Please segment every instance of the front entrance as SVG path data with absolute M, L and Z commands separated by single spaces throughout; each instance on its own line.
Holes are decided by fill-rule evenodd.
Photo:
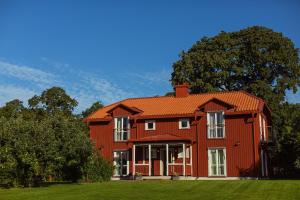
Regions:
M 160 152 L 160 175 L 162 176 L 166 176 L 166 153 L 165 149 L 161 149 Z
M 169 176 L 173 175 L 186 176 L 192 176 L 192 146 L 188 144 L 182 143 L 166 143 L 162 144 L 152 143 L 147 143 L 145 144 L 134 144 L 132 150 L 132 160 L 133 164 L 132 173 L 136 175 L 137 174 L 141 174 L 144 176 Z
M 153 147 L 151 150 L 151 164 L 152 162 L 151 169 L 151 174 L 155 176 L 165 176 L 166 174 L 166 152 L 164 147 L 162 146 L 156 146 L 158 147 Z

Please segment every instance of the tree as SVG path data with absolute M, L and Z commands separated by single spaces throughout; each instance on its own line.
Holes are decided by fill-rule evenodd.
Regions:
M 278 149 L 276 149 L 275 155 L 273 159 L 274 165 L 278 167 L 277 175 L 287 177 L 292 177 L 294 178 L 300 175 L 300 116 L 300 104 L 290 104 L 286 103 L 280 106 L 281 116 L 278 122 L 278 134 L 276 135 L 278 142 Z
M 86 118 L 87 117 L 94 112 L 101 108 L 103 108 L 103 104 L 99 101 L 98 101 L 94 103 L 93 103 L 91 107 L 86 109 L 87 110 L 82 111 L 81 115 L 82 115 L 83 118 Z
M 66 94 L 65 90 L 59 87 L 53 87 L 51 88 L 46 90 L 42 92 L 43 93 L 39 96 L 36 95 L 30 99 L 28 101 L 29 106 L 32 108 L 38 109 L 38 108 L 46 110 L 48 113 L 59 112 L 57 111 L 62 112 L 70 115 L 74 109 L 78 104 L 76 100 L 71 98 L 70 96 Z
M 0 116 L 2 116 L 6 118 L 15 117 L 23 110 L 24 110 L 23 102 L 17 99 L 13 99 L 15 100 L 10 101 L 5 104 L 5 106 L 0 108 Z
M 5 106 L 0 107 L 0 186 L 4 185 L 9 186 L 17 185 L 28 186 L 38 185 L 42 182 L 51 179 L 66 181 L 77 181 L 89 176 L 91 181 L 100 181 L 107 180 L 111 175 L 111 165 L 98 155 L 88 136 L 88 128 L 77 115 L 71 112 L 78 103 L 73 99 L 62 89 L 57 87 L 53 87 L 44 91 L 40 96 L 35 96 L 29 100 L 29 108 L 23 106 L 22 102 L 18 100 L 9 101 Z M 91 171 L 97 167 L 97 172 Z
M 282 34 L 261 26 L 254 26 L 235 32 L 222 32 L 213 37 L 205 37 L 198 41 L 186 52 L 182 52 L 178 61 L 173 64 L 172 81 L 173 86 L 174 84 L 190 83 L 192 93 L 200 93 L 214 91 L 225 91 L 244 90 L 264 99 L 272 110 L 272 117 L 273 129 L 277 133 L 275 142 L 277 149 L 272 153 L 273 162 L 279 169 L 284 171 L 284 175 L 296 176 L 297 172 L 300 177 L 300 132 L 299 121 L 300 112 L 299 105 L 291 105 L 285 102 L 286 91 L 291 90 L 295 93 L 300 85 L 300 73 L 299 50 L 295 47 L 293 42 Z
M 192 93 L 199 93 L 212 91 L 235 90 L 245 90 L 266 100 L 272 109 L 276 108 L 278 104 L 285 100 L 285 94 L 286 90 L 292 90 L 296 92 L 297 88 L 300 84 L 300 69 L 298 51 L 294 46 L 293 42 L 282 34 L 267 28 L 258 26 L 255 26 L 235 32 L 222 32 L 214 37 L 205 37 L 198 41 L 186 52 L 182 52 L 178 61 L 173 64 L 172 83 L 174 85 L 180 83 L 190 83 Z

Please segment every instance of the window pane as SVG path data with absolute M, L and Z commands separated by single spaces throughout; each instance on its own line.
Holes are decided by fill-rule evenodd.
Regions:
M 224 163 L 224 154 L 223 150 L 218 150 L 218 163 L 223 165 Z
M 215 125 L 215 113 L 209 113 L 209 126 L 212 127 Z
M 148 129 L 153 129 L 154 127 L 154 126 L 153 122 L 149 122 L 147 123 L 148 125 Z
M 217 115 L 217 124 L 223 124 L 223 113 L 222 112 L 218 112 Z
M 128 138 L 128 132 L 126 131 L 123 132 L 123 136 L 122 140 L 127 140 Z
M 128 118 L 124 117 L 123 120 L 123 128 L 122 126 L 123 130 L 127 130 L 128 126 Z
M 210 138 L 215 138 L 216 136 L 216 129 L 212 127 L 210 129 L 209 127 L 210 134 Z
M 181 127 L 183 128 L 187 128 L 188 126 L 188 121 L 186 120 L 182 120 L 181 123 Z
M 218 127 L 217 130 L 217 137 L 223 137 L 223 127 Z
M 212 166 L 211 167 L 211 175 L 217 175 L 217 169 L 216 165 Z
M 117 129 L 118 131 L 121 130 L 121 118 L 117 118 Z
M 216 150 L 211 150 L 211 165 L 216 165 Z
M 219 168 L 219 175 L 224 175 L 224 165 L 220 165 Z
M 127 166 L 123 166 L 122 169 L 122 175 L 126 175 L 127 173 Z

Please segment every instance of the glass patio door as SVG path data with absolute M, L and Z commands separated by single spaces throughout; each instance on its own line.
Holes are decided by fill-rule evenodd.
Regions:
M 128 151 L 116 151 L 112 154 L 114 154 L 114 158 L 113 162 L 114 168 L 114 176 L 125 176 L 129 174 L 129 155 Z
M 208 152 L 209 172 L 209 176 L 226 176 L 226 162 L 225 149 L 209 149 Z

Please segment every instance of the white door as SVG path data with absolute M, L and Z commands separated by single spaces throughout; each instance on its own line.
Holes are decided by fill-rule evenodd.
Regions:
M 226 176 L 226 153 L 225 149 L 209 149 L 208 152 L 208 162 L 209 172 L 209 176 Z

